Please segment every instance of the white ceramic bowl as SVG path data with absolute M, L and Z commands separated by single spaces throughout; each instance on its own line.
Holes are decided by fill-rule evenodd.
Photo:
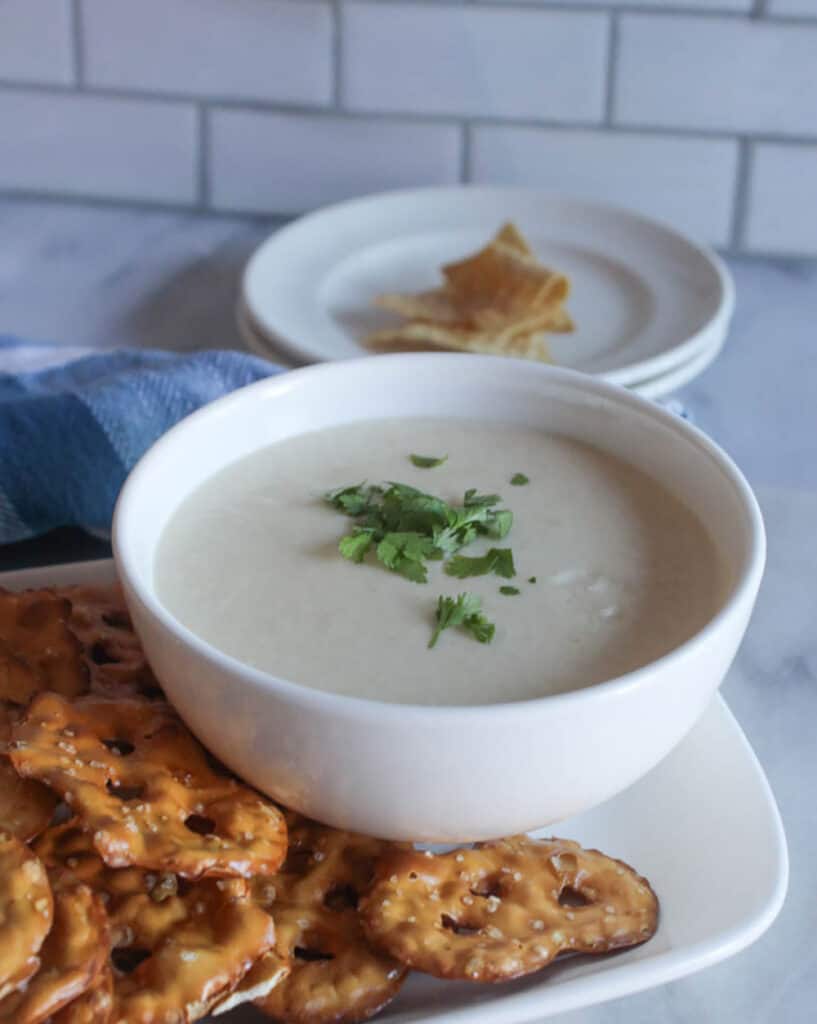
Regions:
M 157 676 L 186 721 L 212 751 L 246 780 L 288 805 L 328 823 L 384 837 L 434 841 L 459 841 L 500 836 L 537 827 L 584 811 L 633 783 L 671 750 L 695 723 L 724 677 L 746 629 L 763 570 L 766 542 L 758 505 L 742 474 L 722 451 L 694 427 L 646 400 L 578 373 L 501 358 L 409 354 L 318 365 L 262 381 L 205 407 L 172 429 L 144 456 L 125 484 L 116 509 L 113 540 L 116 563 L 136 625 Z M 319 692 L 255 670 L 218 651 L 180 625 L 159 601 L 154 589 L 154 555 L 165 524 L 189 492 L 228 463 L 288 436 L 354 420 L 389 417 L 476 417 L 526 424 L 587 441 L 636 465 L 686 501 L 706 525 L 730 574 L 731 588 L 723 607 L 699 633 L 663 658 L 625 676 L 580 691 L 510 704 L 466 707 L 437 707 L 389 704 Z

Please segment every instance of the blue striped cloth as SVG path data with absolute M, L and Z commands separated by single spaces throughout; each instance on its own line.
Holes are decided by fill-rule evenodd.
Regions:
M 36 536 L 58 526 L 77 525 L 103 534 L 109 531 L 114 503 L 127 473 L 146 449 L 172 425 L 199 407 L 231 391 L 280 371 L 264 360 L 234 351 L 209 351 L 186 355 L 152 350 L 119 350 L 89 355 L 57 365 L 66 350 L 56 346 L 33 346 L 10 337 L 0 337 L 0 544 Z

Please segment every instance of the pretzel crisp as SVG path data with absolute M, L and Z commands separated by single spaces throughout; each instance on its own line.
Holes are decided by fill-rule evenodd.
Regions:
M 286 827 L 281 811 L 250 789 L 213 771 L 203 749 L 168 704 L 131 699 L 113 699 L 89 695 L 72 702 L 50 692 L 35 697 L 24 720 L 13 727 L 10 755 L 19 775 L 40 779 L 61 795 L 93 836 L 95 846 L 110 867 L 134 865 L 178 874 L 187 878 L 243 876 L 274 873 L 286 853 Z
M 89 988 L 103 968 L 107 958 L 109 939 L 103 902 L 85 885 L 67 885 L 57 887 L 54 894 L 54 915 L 52 927 L 40 951 L 40 968 L 21 990 L 13 992 L 0 1002 L 0 1021 L 16 1024 L 40 1024 Z
M 43 864 L 21 841 L 7 832 L 0 831 L 0 1000 L 29 979 L 39 968 L 38 953 L 52 925 L 53 913 L 53 897 Z
M 110 966 L 106 964 L 90 988 L 80 996 L 51 1017 L 47 1024 L 109 1024 L 113 1010 L 113 972 Z
M 21 779 L 5 755 L 8 749 L 12 725 L 20 716 L 19 708 L 13 705 L 0 705 L 0 829 L 9 832 L 24 842 L 28 842 L 45 829 L 52 819 L 58 800 L 48 788 L 35 780 Z
M 392 845 L 375 839 L 336 830 L 289 814 L 290 851 L 280 874 L 273 879 L 253 882 L 255 899 L 272 910 L 276 924 L 276 949 L 280 956 L 292 962 L 292 973 L 266 997 L 255 1004 L 271 1017 L 286 1024 L 337 1024 L 366 1020 L 387 1004 L 398 993 L 407 971 L 389 956 L 372 948 L 364 937 L 356 910 L 360 896 L 371 880 L 374 860 Z
M 70 586 L 57 589 L 57 594 L 68 600 L 70 607 L 68 626 L 81 645 L 82 658 L 89 676 L 91 689 L 102 694 L 128 696 L 143 696 L 150 699 L 162 698 L 162 691 L 148 663 L 138 637 L 135 632 L 119 584 L 105 586 Z
M 71 698 L 88 690 L 88 676 L 82 660 L 79 642 L 68 627 L 67 622 L 71 609 L 69 602 L 49 590 L 34 590 L 16 593 L 0 589 L 0 700 L 25 705 L 36 692 L 50 689 Z
M 376 878 L 360 909 L 369 939 L 408 966 L 441 977 L 493 982 L 519 977 L 542 968 L 562 952 L 601 953 L 646 942 L 656 930 L 659 903 L 647 882 L 624 863 L 570 841 L 555 839 L 539 841 L 519 836 L 437 856 L 417 851 L 394 851 L 381 858 L 376 867 Z
M 45 864 L 94 889 L 104 900 L 110 922 L 114 976 L 110 1024 L 164 1024 L 165 1020 L 182 1024 L 199 1019 L 237 985 L 253 963 L 273 946 L 275 934 L 272 918 L 251 899 L 248 883 L 241 879 L 211 879 L 192 883 L 171 874 L 162 875 L 139 868 L 113 869 L 106 866 L 95 850 L 90 839 L 73 821 L 50 829 L 36 841 L 36 850 Z M 86 1023 L 81 1017 L 69 1024 Z

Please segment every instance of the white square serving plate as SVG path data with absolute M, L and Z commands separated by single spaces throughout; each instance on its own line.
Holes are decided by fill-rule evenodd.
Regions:
M 766 777 L 744 734 L 722 698 L 717 696 L 694 728 L 669 756 L 633 786 L 590 812 L 548 828 L 544 833 L 573 839 L 628 862 L 649 879 L 660 899 L 661 914 L 658 932 L 652 940 L 639 948 L 606 956 L 566 959 L 519 982 L 495 985 L 443 982 L 415 973 L 379 1019 L 397 1024 L 422 1021 L 462 1024 L 521 1024 L 620 997 L 674 980 L 732 956 L 756 940 L 770 926 L 782 906 L 788 882 L 788 854 L 781 820 Z M 113 562 L 101 561 L 0 574 L 0 587 L 21 588 L 72 583 L 108 582 L 114 578 Z M 228 1024 L 260 1024 L 266 1018 L 249 1006 L 217 1019 Z

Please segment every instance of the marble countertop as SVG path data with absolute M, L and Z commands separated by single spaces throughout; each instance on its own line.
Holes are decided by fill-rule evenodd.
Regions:
M 765 515 L 769 541 L 768 565 L 753 622 L 723 691 L 769 775 L 786 827 L 791 855 L 791 884 L 785 908 L 768 933 L 751 948 L 725 963 L 659 989 L 557 1018 L 563 1024 L 810 1024 L 817 1012 L 817 719 L 817 447 L 817 262 L 728 260 L 737 284 L 737 311 L 727 347 L 712 367 L 679 393 L 698 425 L 734 456 L 756 490 Z M 276 222 L 90 205 L 0 200 L 0 331 L 38 340 L 103 347 L 138 345 L 178 349 L 242 347 L 233 318 L 239 272 L 249 252 Z M 56 560 L 93 550 L 87 545 L 64 550 L 55 538 L 24 550 L 39 562 L 47 550 Z M 707 900 L 706 877 L 696 898 Z

